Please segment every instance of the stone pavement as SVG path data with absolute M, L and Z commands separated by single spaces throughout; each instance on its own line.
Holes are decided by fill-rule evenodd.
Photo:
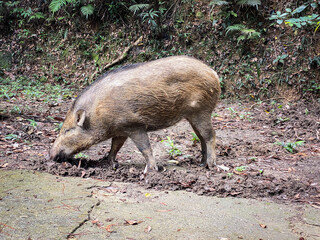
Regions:
M 136 184 L 113 183 L 90 179 L 54 176 L 49 174 L 30 171 L 10 171 L 1 169 L 0 174 L 0 240 L 7 239 L 21 239 L 25 240 L 48 239 L 124 239 L 215 239 L 220 240 L 247 239 L 279 240 L 283 239 L 294 240 L 305 239 L 303 240 L 320 239 L 320 210 L 308 205 L 284 204 L 279 204 L 268 201 L 234 198 L 221 198 L 201 196 L 183 191 L 169 192 L 146 189 Z

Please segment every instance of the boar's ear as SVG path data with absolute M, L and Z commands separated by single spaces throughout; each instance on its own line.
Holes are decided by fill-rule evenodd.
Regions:
M 86 115 L 85 117 L 86 113 L 85 110 L 81 109 L 80 109 L 76 112 L 76 116 L 77 124 L 78 126 L 83 127 L 86 117 Z

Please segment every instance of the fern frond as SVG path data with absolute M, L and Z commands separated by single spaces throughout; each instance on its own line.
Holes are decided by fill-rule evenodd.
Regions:
M 129 7 L 130 12 L 131 10 L 135 15 L 136 13 L 136 12 L 142 9 L 148 8 L 150 5 L 151 4 L 135 4 Z
M 237 42 L 239 45 L 239 42 L 246 39 L 245 35 L 241 35 L 237 38 Z
M 81 8 L 81 12 L 87 19 L 88 17 L 88 16 L 93 14 L 94 10 L 94 6 L 90 4 L 86 6 L 82 6 Z
M 261 4 L 261 0 L 238 0 L 237 3 L 238 4 L 242 6 L 246 5 L 250 6 L 254 6 L 256 7 Z
M 242 24 L 237 24 L 227 27 L 226 31 L 227 30 L 226 34 L 227 34 L 231 31 L 242 31 L 247 28 L 246 27 L 246 26 Z
M 248 39 L 255 39 L 260 37 L 261 35 L 262 34 L 258 32 L 253 29 L 245 29 L 241 31 L 242 33 L 246 35 Z
M 65 4 L 66 5 L 67 0 L 52 0 L 50 4 L 49 3 L 49 8 L 52 13 L 54 13 L 61 9 L 61 6 L 62 8 Z
M 220 6 L 229 4 L 229 2 L 221 0 L 214 0 L 210 2 L 209 5 L 219 5 Z

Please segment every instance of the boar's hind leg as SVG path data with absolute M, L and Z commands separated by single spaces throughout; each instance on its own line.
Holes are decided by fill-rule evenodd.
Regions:
M 143 155 L 146 160 L 147 163 L 144 171 L 145 175 L 149 170 L 154 170 L 158 171 L 158 168 L 155 161 L 152 151 L 148 136 L 147 132 L 143 129 L 135 131 L 131 133 L 130 133 L 129 137 L 131 138 L 139 150 Z
M 118 164 L 116 160 L 116 156 L 118 152 L 123 145 L 127 138 L 128 137 L 113 137 L 112 140 L 111 149 L 107 157 L 104 157 L 104 159 L 108 165 L 109 164 L 112 165 L 113 168 L 117 168 L 118 166 Z
M 202 153 L 202 158 L 201 165 L 206 166 L 210 168 L 214 167 L 216 164 L 216 155 L 215 151 L 216 141 L 216 135 L 215 131 L 212 126 L 211 121 L 211 113 L 205 112 L 197 115 L 189 116 L 187 120 L 189 121 L 193 129 L 199 138 L 201 143 Z

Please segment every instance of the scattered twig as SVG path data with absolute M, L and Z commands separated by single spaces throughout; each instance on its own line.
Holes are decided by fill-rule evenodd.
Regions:
M 103 69 L 103 71 L 105 71 L 114 66 L 126 58 L 128 55 L 127 53 L 134 47 L 136 46 L 142 41 L 143 37 L 144 36 L 140 36 L 132 45 L 127 46 L 119 57 L 110 63 L 106 65 Z M 89 80 L 89 82 L 92 82 L 92 79 L 101 71 L 97 69 L 90 77 Z
M 96 204 L 92 205 L 87 214 L 87 218 L 83 220 L 83 221 L 79 223 L 79 225 L 74 228 L 67 236 L 66 239 L 68 239 L 72 237 L 73 236 L 75 235 L 73 234 L 87 222 L 90 220 L 91 220 L 91 214 L 94 208 L 100 205 L 101 201 L 100 203 L 100 199 Z
M 11 229 L 15 230 L 16 229 L 6 224 L 0 222 L 0 225 L 2 225 Z
M 81 165 L 81 157 L 78 164 L 78 169 L 80 169 Z

